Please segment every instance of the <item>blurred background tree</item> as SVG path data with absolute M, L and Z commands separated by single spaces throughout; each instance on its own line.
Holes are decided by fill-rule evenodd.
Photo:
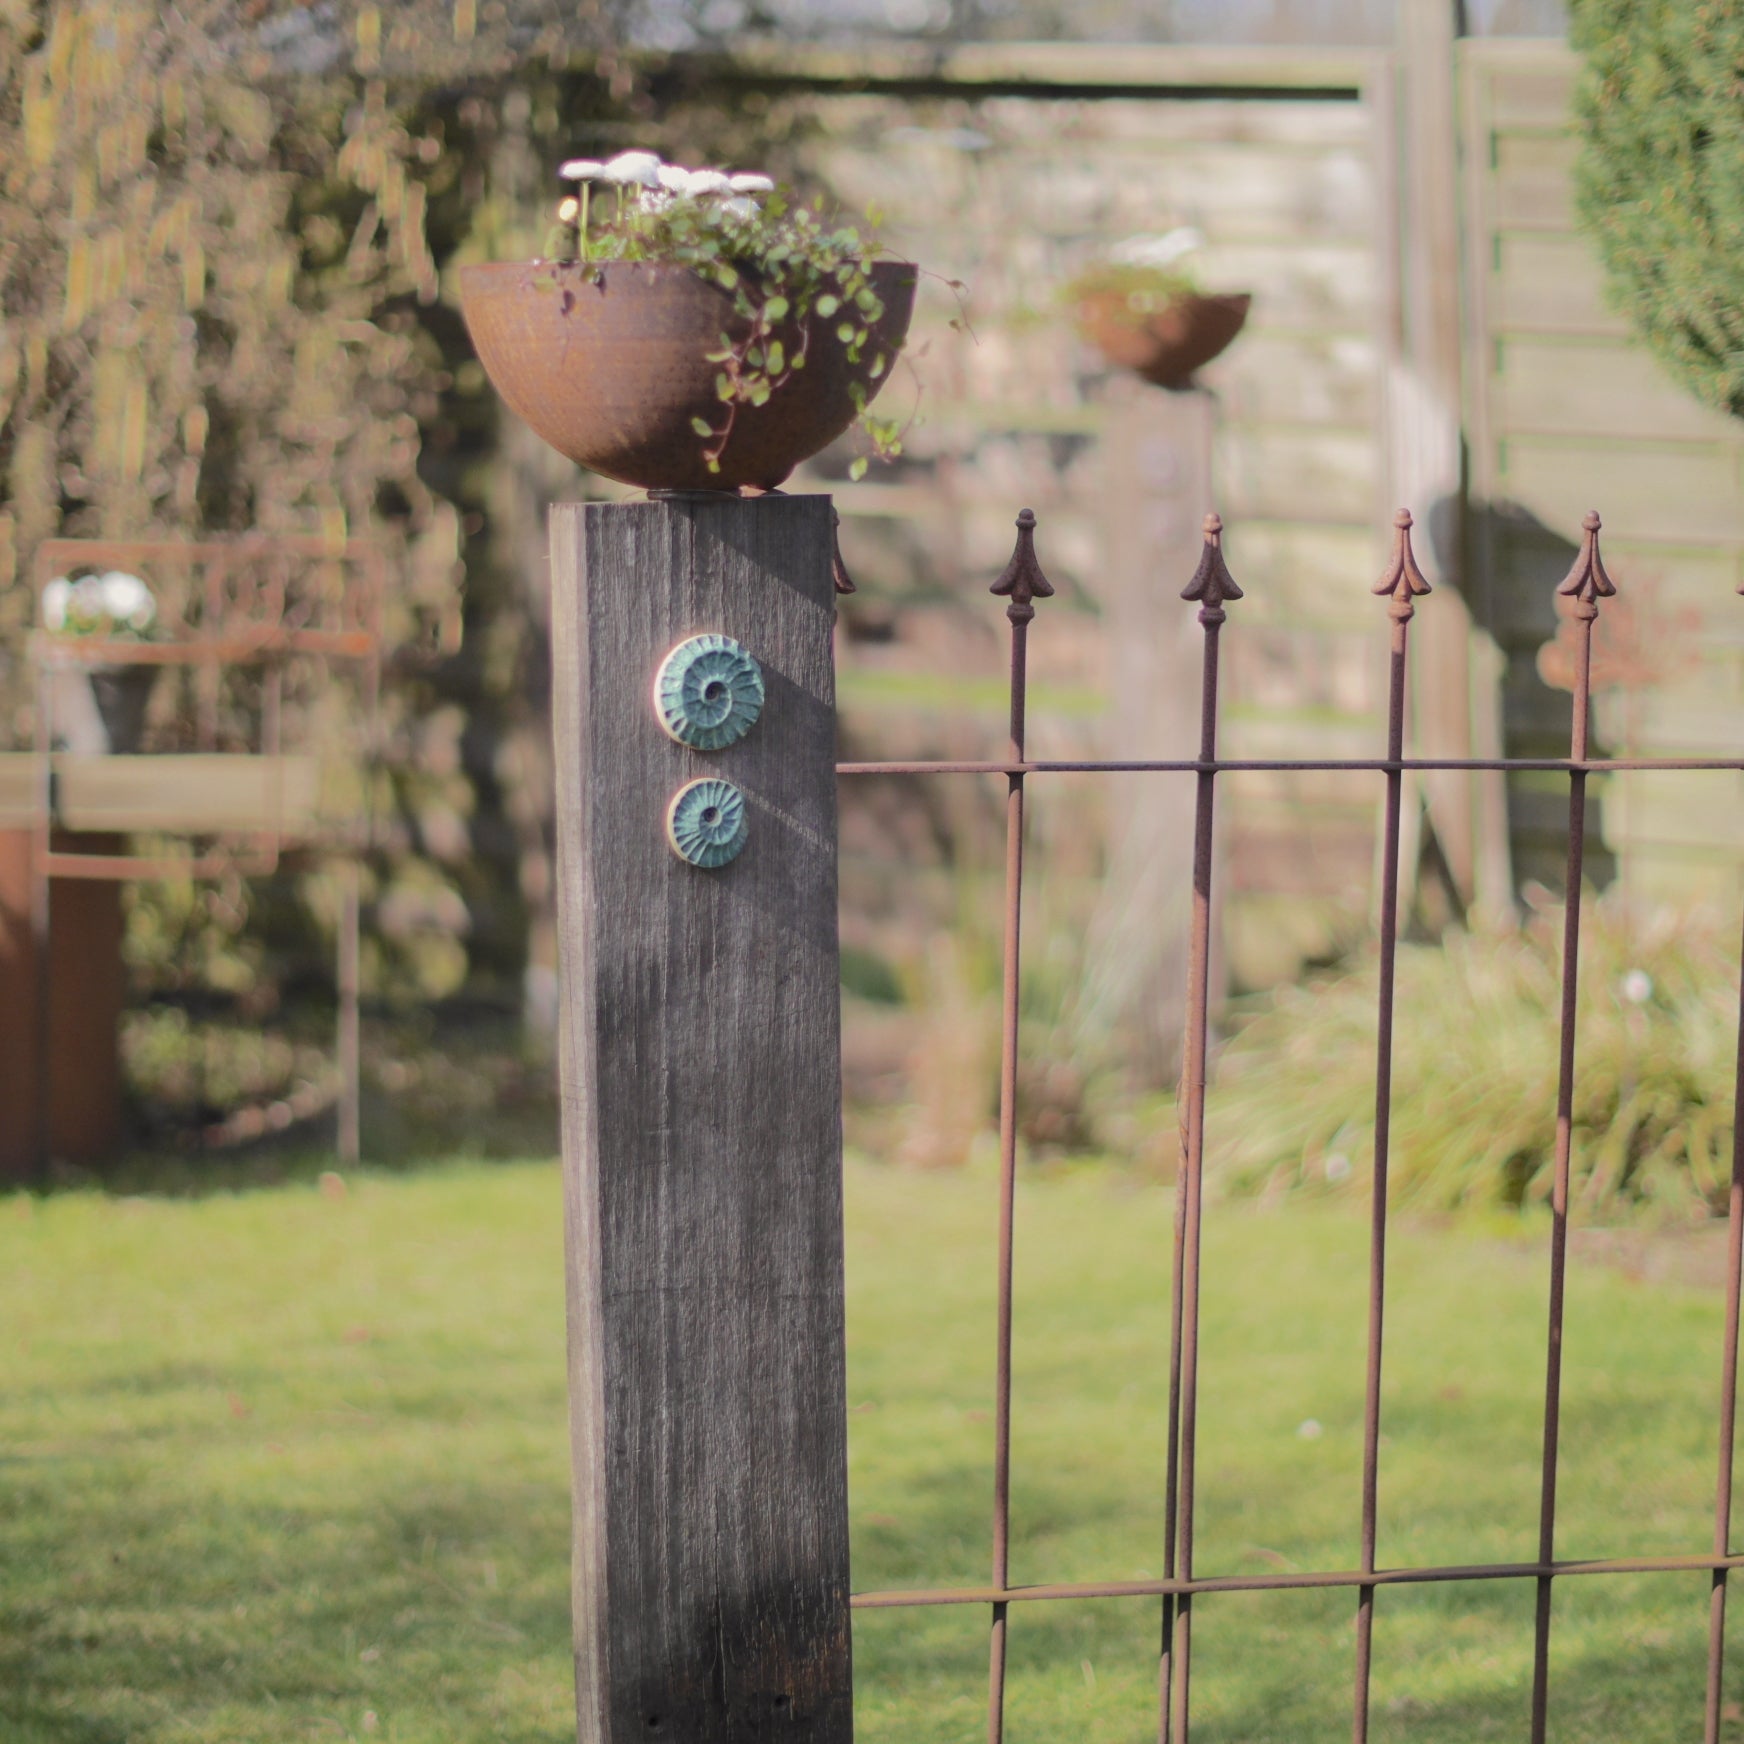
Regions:
M 524 705 L 527 650 L 499 564 L 462 561 L 467 543 L 489 533 L 475 459 L 495 446 L 496 413 L 453 309 L 441 303 L 441 263 L 474 233 L 501 240 L 529 193 L 522 141 L 536 120 L 560 132 L 552 95 L 559 68 L 584 63 L 569 98 L 604 114 L 621 110 L 625 88 L 610 51 L 610 0 L 413 0 L 387 8 L 346 0 L 292 5 L 226 0 L 0 0 L 0 744 L 29 741 L 30 686 L 21 643 L 34 606 L 25 578 L 36 544 L 54 535 L 138 538 L 255 532 L 371 537 L 394 557 L 390 644 L 465 612 L 459 651 L 420 666 L 389 693 L 384 850 L 375 866 L 379 989 L 448 994 L 475 968 L 487 981 L 519 974 L 519 838 L 500 769 Z M 318 969 L 319 891 L 183 892 L 135 886 L 129 939 L 142 990 L 177 987 L 227 957 L 231 989 L 276 995 L 279 982 Z
M 393 576 L 387 641 L 416 653 L 391 668 L 383 709 L 377 847 L 366 870 L 365 992 L 415 1010 L 452 996 L 508 1014 L 554 1005 L 543 504 L 584 481 L 501 412 L 471 351 L 446 269 L 461 257 L 528 258 L 541 247 L 561 158 L 646 144 L 684 161 L 792 168 L 779 143 L 792 115 L 645 55 L 633 65 L 621 50 L 634 0 L 184 0 L 0 0 L 0 750 L 30 743 L 33 687 L 23 642 L 35 611 L 28 579 L 37 545 L 56 535 L 138 539 L 254 532 L 367 538 L 388 549 Z M 219 885 L 130 884 L 127 946 L 135 1001 L 238 1011 L 247 1020 L 331 996 L 331 937 L 338 897 L 321 872 Z

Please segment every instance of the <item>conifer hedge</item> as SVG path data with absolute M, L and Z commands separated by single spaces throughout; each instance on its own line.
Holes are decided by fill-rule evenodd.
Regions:
M 1571 38 L 1586 60 L 1575 102 L 1582 143 L 1576 170 L 1577 211 L 1581 225 L 1599 249 L 1612 301 L 1677 378 L 1702 401 L 1734 416 L 1744 416 L 1744 0 L 1573 0 Z

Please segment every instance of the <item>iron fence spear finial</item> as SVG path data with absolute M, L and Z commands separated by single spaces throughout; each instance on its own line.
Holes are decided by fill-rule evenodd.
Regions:
M 1012 557 L 990 590 L 995 595 L 1009 597 L 1007 612 L 1012 623 L 1026 623 L 1034 618 L 1033 599 L 1053 597 L 1055 590 L 1044 574 L 1035 555 L 1034 542 L 1035 514 L 1027 507 L 1021 510 L 1016 520 L 1017 537 Z
M 1223 524 L 1219 515 L 1214 512 L 1206 515 L 1203 524 L 1204 548 L 1194 575 L 1180 597 L 1185 600 L 1201 602 L 1200 622 L 1206 625 L 1221 624 L 1227 616 L 1222 609 L 1224 602 L 1245 597 L 1229 571 L 1221 549 Z
M 1371 590 L 1376 596 L 1390 595 L 1389 614 L 1401 623 L 1414 616 L 1415 599 L 1433 591 L 1415 559 L 1410 536 L 1413 519 L 1408 509 L 1400 508 L 1394 518 L 1395 535 L 1393 551 L 1386 568 Z
M 1576 600 L 1572 613 L 1578 618 L 1589 620 L 1597 618 L 1599 599 L 1615 596 L 1616 589 L 1606 570 L 1600 553 L 1598 536 L 1602 523 L 1598 511 L 1589 511 L 1583 519 L 1583 535 L 1581 547 L 1569 572 L 1558 588 L 1558 594 Z

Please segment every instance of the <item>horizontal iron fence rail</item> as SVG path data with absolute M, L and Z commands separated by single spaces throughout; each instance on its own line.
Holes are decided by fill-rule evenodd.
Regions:
M 861 1592 L 852 1596 L 853 1609 L 883 1609 L 966 1604 L 1161 1596 L 1191 1592 L 1257 1592 L 1420 1584 L 1592 1574 L 1697 1572 L 1744 1567 L 1744 1556 L 1673 1555 L 1657 1557 L 1590 1559 L 1549 1563 L 1509 1563 L 1454 1565 L 1200 1577 L 1196 1579 L 1143 1579 L 1123 1582 L 1035 1583 L 1001 1589 L 990 1587 L 935 1588 Z
M 985 1603 L 990 1609 L 988 1744 L 1004 1741 L 1008 1608 L 1014 1603 L 1132 1597 L 1160 1599 L 1158 1735 L 1161 1744 L 1190 1744 L 1192 1608 L 1200 1594 L 1343 1588 L 1357 1593 L 1352 1730 L 1353 1744 L 1368 1744 L 1374 1596 L 1380 1587 L 1524 1579 L 1536 1582 L 1530 1740 L 1544 1744 L 1547 1730 L 1553 1583 L 1566 1576 L 1705 1571 L 1711 1576 L 1703 1738 L 1709 1744 L 1721 1738 L 1727 1576 L 1744 1561 L 1730 1549 L 1741 1286 L 1744 1275 L 1744 1128 L 1735 1094 L 1712 1545 L 1707 1553 L 1572 1560 L 1555 1557 L 1561 1379 L 1587 779 L 1604 773 L 1744 772 L 1744 757 L 1610 758 L 1589 756 L 1592 636 L 1600 601 L 1616 593 L 1600 554 L 1598 514 L 1586 516 L 1580 553 L 1557 590 L 1574 632 L 1570 753 L 1566 758 L 1422 758 L 1404 756 L 1407 640 L 1416 600 L 1431 591 L 1413 555 L 1408 511 L 1395 516 L 1392 557 L 1373 591 L 1385 600 L 1390 626 L 1386 755 L 1359 759 L 1225 759 L 1217 754 L 1219 641 L 1228 603 L 1243 597 L 1222 556 L 1222 522 L 1208 515 L 1200 564 L 1181 597 L 1198 604 L 1203 644 L 1199 755 L 1175 760 L 1030 760 L 1025 747 L 1027 636 L 1037 601 L 1054 594 L 1034 553 L 1034 515 L 1021 512 L 1014 556 L 991 590 L 1006 600 L 1010 626 L 1009 741 L 1005 759 L 839 763 L 840 776 L 992 775 L 1007 781 L 991 1581 L 985 1585 L 863 1592 L 851 1601 L 860 1610 Z M 1195 1573 L 1194 1547 L 1202 1214 L 1214 798 L 1219 774 L 1293 771 L 1377 773 L 1386 777 L 1380 879 L 1375 1115 L 1368 1271 L 1360 1561 L 1357 1569 L 1207 1576 Z M 1076 774 L 1190 774 L 1195 780 L 1194 860 L 1180 1117 L 1182 1146 L 1175 1196 L 1162 1576 L 1140 1580 L 1013 1585 L 1010 1580 L 1013 1267 L 1025 782 L 1033 775 Z M 1376 1560 L 1395 971 L 1403 776 L 1434 771 L 1549 773 L 1568 777 L 1569 805 L 1537 1558 L 1526 1562 L 1388 1568 Z M 1741 1010 L 1736 1085 L 1744 1085 L 1744 1014 Z
M 1369 759 L 1244 759 L 1121 761 L 1076 760 L 855 762 L 837 764 L 837 775 L 852 776 L 947 774 L 997 774 L 1016 776 L 1039 774 L 1106 773 L 1110 774 L 1345 771 L 1386 773 L 1424 771 L 1591 773 L 1744 770 L 1744 757 L 1726 758 L 1597 759 L 1433 759 L 1429 758 Z

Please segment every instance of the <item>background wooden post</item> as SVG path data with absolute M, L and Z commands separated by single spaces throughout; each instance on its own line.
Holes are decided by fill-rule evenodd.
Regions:
M 336 979 L 338 1002 L 335 1045 L 339 1079 L 336 1127 L 336 1149 L 339 1160 L 351 1164 L 360 1160 L 361 1054 L 360 1015 L 360 941 L 361 879 L 359 862 L 354 854 L 340 864 L 341 906 L 336 945 Z
M 35 830 L 0 829 L 0 1186 L 44 1181 L 49 1161 L 88 1166 L 112 1157 L 125 1131 L 119 1028 L 126 996 L 121 885 L 109 880 L 52 879 L 52 925 L 44 947 L 38 938 L 33 909 L 45 892 L 39 890 L 40 847 Z M 57 835 L 55 848 L 96 853 L 117 853 L 120 840 L 110 834 Z
M 1387 483 L 1379 524 L 1387 525 L 1396 507 L 1409 507 L 1425 531 L 1414 548 L 1436 592 L 1434 625 L 1412 640 L 1412 737 L 1406 752 L 1436 759 L 1501 755 L 1500 693 L 1494 640 L 1475 623 L 1472 604 L 1476 576 L 1466 548 L 1467 512 L 1463 442 L 1463 372 L 1468 366 L 1461 326 L 1461 273 L 1475 264 L 1462 261 L 1457 81 L 1461 8 L 1457 0 L 1402 0 L 1397 11 L 1398 78 L 1390 106 L 1395 117 L 1399 296 L 1387 370 Z M 1470 918 L 1496 925 L 1513 912 L 1504 776 L 1497 772 L 1438 771 L 1421 776 L 1423 800 L 1449 877 Z M 1408 777 L 1403 880 L 1407 893 L 1417 884 L 1417 811 Z M 1489 370 L 1487 347 L 1475 368 Z
M 1203 630 L 1178 596 L 1196 569 L 1203 548 L 1202 517 L 1216 507 L 1211 476 L 1215 402 L 1205 389 L 1176 393 L 1119 377 L 1110 387 L 1105 449 L 1107 466 L 1104 606 L 1113 652 L 1109 757 L 1173 759 L 1195 744 L 1198 730 Z M 1110 856 L 1088 942 L 1087 990 L 1119 1034 L 1136 1067 L 1152 1082 L 1168 1086 L 1179 1071 L 1186 995 L 1186 945 L 1192 886 L 1194 791 L 1191 777 L 1115 777 L 1110 790 Z M 1214 912 L 1210 996 L 1214 1010 L 1223 997 L 1220 902 Z
M 825 496 L 557 505 L 551 519 L 564 1149 L 567 1209 L 577 1691 L 582 1744 L 733 1744 L 762 1738 L 840 1744 L 851 1738 L 843 1329 L 831 501 Z M 761 664 L 767 693 L 760 719 L 736 746 L 703 754 L 667 738 L 651 704 L 656 667 L 676 642 L 705 631 L 735 636 Z M 750 839 L 739 858 L 713 872 L 683 864 L 666 843 L 665 809 L 679 787 L 704 774 L 734 781 L 747 795 Z

